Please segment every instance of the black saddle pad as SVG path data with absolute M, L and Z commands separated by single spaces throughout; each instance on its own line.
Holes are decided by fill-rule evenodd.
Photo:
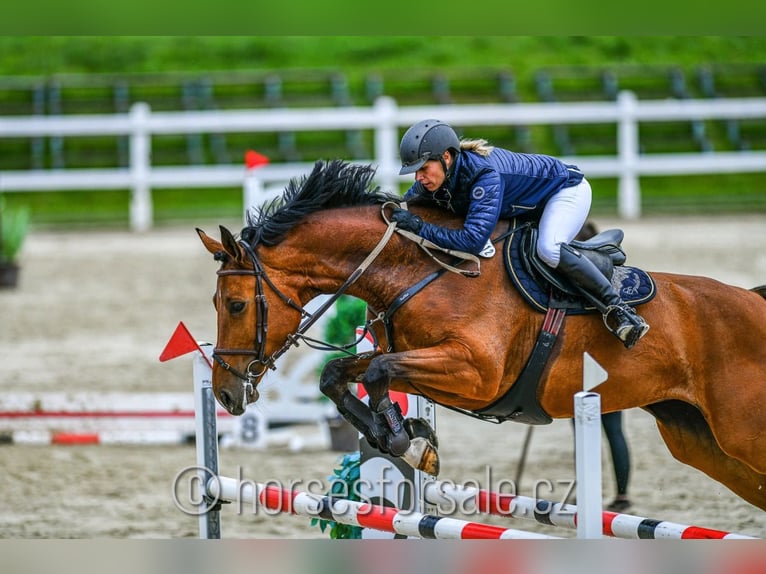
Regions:
M 546 312 L 550 305 L 551 284 L 534 270 L 533 266 L 524 262 L 525 256 L 521 248 L 522 238 L 531 231 L 530 225 L 513 223 L 513 229 L 505 241 L 503 252 L 505 265 L 512 282 L 524 299 L 535 309 L 540 312 Z M 611 282 L 625 303 L 634 307 L 649 301 L 656 295 L 656 285 L 648 273 L 638 268 L 625 265 L 615 266 Z M 582 314 L 595 312 L 596 308 L 584 298 L 565 295 L 567 302 L 567 314 Z

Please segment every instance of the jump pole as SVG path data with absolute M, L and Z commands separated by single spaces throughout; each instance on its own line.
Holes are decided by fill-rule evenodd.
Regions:
M 235 502 L 242 502 L 260 506 L 265 511 L 294 514 L 311 518 L 320 518 L 337 522 L 396 534 L 406 537 L 433 539 L 557 539 L 561 537 L 546 535 L 497 526 L 415 512 L 401 511 L 392 507 L 354 501 L 339 497 L 318 495 L 311 493 L 291 490 L 249 481 L 242 481 L 232 478 L 219 476 L 210 478 L 206 490 L 217 499 Z
M 472 486 L 461 486 L 448 481 L 436 481 L 428 482 L 424 491 L 427 502 L 437 508 L 452 507 L 456 506 L 471 514 L 485 514 L 532 521 L 545 525 L 576 530 L 578 519 L 578 506 L 519 495 L 494 492 Z M 603 511 L 600 517 L 604 536 L 625 539 L 753 539 L 756 537 L 693 525 L 689 525 L 639 516 Z
M 218 456 L 216 403 L 212 388 L 212 372 L 209 361 L 212 355 L 212 346 L 208 344 L 202 344 L 201 349 L 206 356 L 194 353 L 193 367 L 196 439 L 196 458 L 198 478 L 198 510 L 200 538 L 209 539 L 221 539 L 220 518 L 217 501 L 211 501 L 207 489 L 207 484 L 210 479 L 218 476 Z

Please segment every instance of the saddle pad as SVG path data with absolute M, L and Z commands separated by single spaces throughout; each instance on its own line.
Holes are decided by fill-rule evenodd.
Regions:
M 523 234 L 528 233 L 530 228 L 526 225 L 521 225 L 514 230 L 506 240 L 503 251 L 505 265 L 512 282 L 524 299 L 535 309 L 540 312 L 546 312 L 549 306 L 551 285 L 529 266 L 524 264 L 520 245 Z M 630 266 L 615 266 L 611 282 L 625 303 L 634 307 L 649 301 L 656 295 L 656 286 L 652 278 L 646 271 Z M 577 301 L 568 301 L 566 312 L 570 314 L 582 314 L 595 312 L 596 308 L 582 297 Z

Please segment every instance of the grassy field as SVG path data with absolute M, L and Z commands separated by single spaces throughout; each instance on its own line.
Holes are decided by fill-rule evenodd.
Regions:
M 503 66 L 513 70 L 521 100 L 536 101 L 535 73 L 542 68 L 568 66 L 675 65 L 691 73 L 702 64 L 725 66 L 766 63 L 766 37 L 550 37 L 534 36 L 488 37 L 112 37 L 22 37 L 0 36 L 0 77 L 49 77 L 53 75 L 125 75 L 211 71 L 304 70 L 342 70 L 351 85 L 359 84 L 372 70 L 406 77 L 409 70 L 448 70 Z M 645 179 L 641 181 L 645 213 L 682 213 L 732 211 L 766 211 L 766 173 Z M 31 206 L 33 223 L 39 226 L 83 225 L 124 226 L 128 220 L 128 192 L 6 193 L 8 204 L 21 203 Z M 154 190 L 155 214 L 158 223 L 186 221 L 201 217 L 233 217 L 241 210 L 241 189 L 211 190 Z M 610 214 L 615 212 L 616 181 L 607 179 L 594 181 L 594 212 Z M 543 152 L 552 153 L 543 143 Z
M 672 64 L 688 67 L 702 63 L 766 63 L 766 37 L 557 37 L 532 36 L 488 37 L 453 36 L 441 37 L 326 37 L 320 36 L 282 37 L 10 37 L 0 37 L 0 75 L 45 75 L 65 73 L 140 73 L 168 71 L 234 70 L 338 67 L 350 74 L 363 74 L 372 69 L 438 68 L 488 66 L 510 66 L 524 85 L 535 70 L 548 66 L 588 66 L 614 64 Z

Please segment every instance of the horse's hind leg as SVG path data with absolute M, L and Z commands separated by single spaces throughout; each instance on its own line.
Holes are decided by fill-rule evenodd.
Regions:
M 662 437 L 674 458 L 698 469 L 725 485 L 741 498 L 766 511 L 766 475 L 758 473 L 742 462 L 726 454 L 717 443 L 707 422 L 698 409 L 680 401 L 667 401 L 646 407 L 655 417 Z

